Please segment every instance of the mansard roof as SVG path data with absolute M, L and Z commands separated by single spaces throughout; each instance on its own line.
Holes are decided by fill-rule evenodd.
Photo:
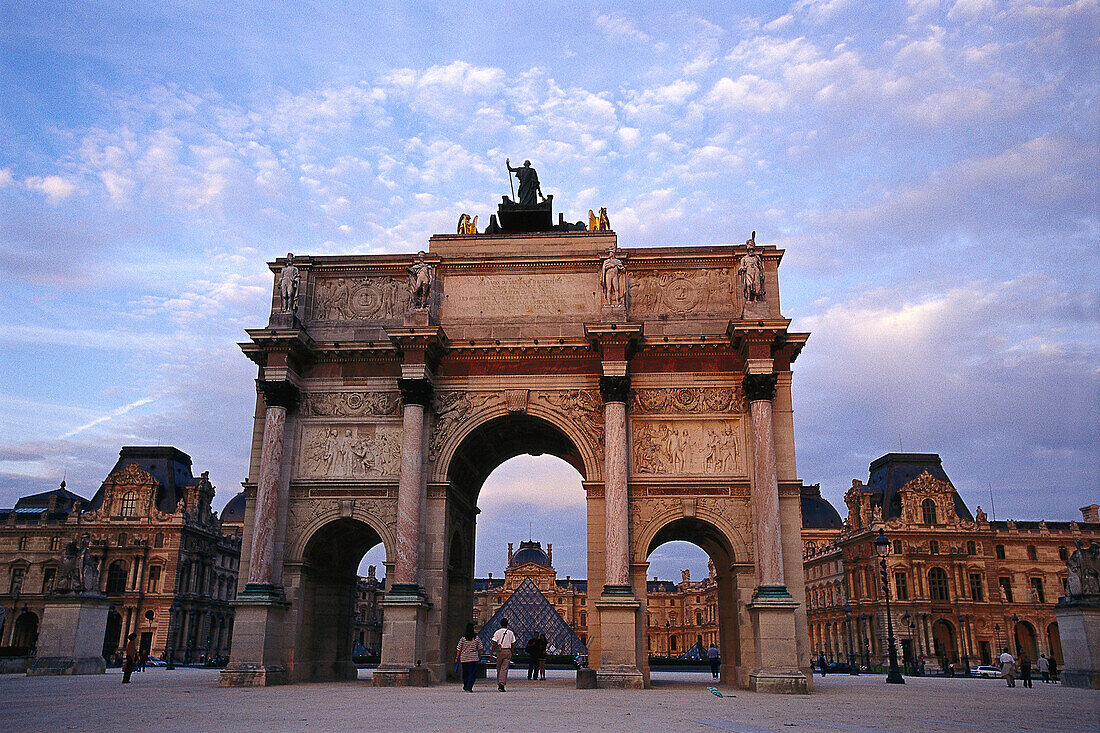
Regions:
M 162 512 L 173 512 L 179 501 L 185 497 L 186 487 L 197 485 L 202 479 L 192 476 L 192 460 L 189 455 L 172 446 L 124 446 L 120 451 L 119 458 L 104 483 L 110 480 L 110 476 L 132 463 L 151 475 L 159 483 L 156 499 L 156 508 Z M 102 506 L 105 488 L 101 486 L 91 500 L 89 508 L 95 510 Z
M 863 490 L 868 493 L 881 495 L 883 519 L 890 519 L 901 515 L 900 491 L 905 484 L 927 471 L 934 479 L 953 485 L 943 468 L 940 456 L 934 453 L 888 453 L 873 461 L 869 467 L 869 479 Z M 956 512 L 960 518 L 973 521 L 973 516 L 956 490 L 953 499 Z
M 50 509 L 50 500 L 54 497 L 54 507 L 52 511 L 63 513 L 70 512 L 74 503 L 88 504 L 88 500 L 67 490 L 63 481 L 60 487 L 48 491 L 22 497 L 17 500 L 14 509 L 18 511 L 23 510 L 32 510 L 45 511 Z

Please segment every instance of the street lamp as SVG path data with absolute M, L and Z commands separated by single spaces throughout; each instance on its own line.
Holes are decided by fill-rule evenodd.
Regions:
M 905 684 L 897 663 L 897 656 L 890 612 L 889 589 L 887 571 L 886 557 L 890 551 L 890 542 L 881 528 L 874 542 L 875 548 L 880 558 L 881 574 L 886 607 L 888 626 L 889 660 L 889 669 L 886 682 L 896 684 Z
M 848 650 L 848 657 L 849 671 L 850 675 L 858 675 L 859 672 L 854 652 L 852 630 L 852 609 L 850 604 L 845 604 L 843 609 L 845 614 L 847 626 Z
M 960 615 L 958 618 L 960 626 L 960 634 L 962 650 L 962 660 L 965 676 L 970 676 L 969 651 L 969 646 L 967 640 L 966 625 L 967 619 L 967 615 Z
M 1012 623 L 1013 621 L 1011 638 L 1014 644 L 1016 651 L 1016 656 L 1020 657 L 1020 645 L 1018 631 L 1019 616 L 1015 613 L 1012 616 Z

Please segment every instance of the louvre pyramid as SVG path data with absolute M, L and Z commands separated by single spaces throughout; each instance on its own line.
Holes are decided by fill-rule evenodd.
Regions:
M 524 648 L 532 636 L 539 633 L 546 634 L 548 654 L 571 655 L 586 653 L 586 647 L 553 606 L 540 591 L 530 578 L 526 578 L 483 627 L 478 635 L 486 652 L 492 649 L 492 636 L 501 626 L 501 619 L 508 618 L 508 628 L 515 634 L 517 641 L 517 651 Z

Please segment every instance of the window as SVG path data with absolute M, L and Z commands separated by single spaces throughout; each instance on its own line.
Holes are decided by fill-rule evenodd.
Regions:
M 858 598 L 862 597 L 861 580 L 859 574 L 853 574 L 852 579 L 853 597 Z
M 696 612 L 695 617 L 695 622 L 697 626 L 701 626 L 703 624 L 702 615 L 700 612 Z
M 1068 559 L 1068 553 L 1067 548 L 1063 546 L 1064 547 L 1060 547 L 1058 552 L 1060 560 L 1065 563 Z
M 60 536 L 52 536 L 50 542 L 50 551 L 59 551 L 61 548 L 61 542 L 62 540 Z
M 972 556 L 977 554 L 976 545 L 975 541 L 967 541 L 966 546 L 966 550 L 967 554 Z
M 18 550 L 22 551 L 26 550 L 28 545 L 28 536 L 20 536 L 18 543 Z
M 108 570 L 107 577 L 106 594 L 120 594 L 125 590 L 126 570 L 122 561 L 115 561 L 110 566 Z
M 671 635 L 670 640 L 670 650 L 672 651 L 676 651 L 677 649 L 677 644 L 676 637 Z
M 160 588 L 162 567 L 158 565 L 154 565 L 149 568 L 148 591 L 150 593 L 160 593 Z
M 42 594 L 46 594 L 51 592 L 55 586 L 56 572 L 56 568 L 48 567 L 43 570 L 42 590 Z
M 1013 603 L 1013 596 L 1011 584 L 1011 579 L 1008 577 L 999 577 L 998 580 L 1002 596 L 1004 602 L 1009 603 Z
M 580 615 L 580 622 L 581 626 L 586 626 L 587 618 L 586 613 L 582 612 Z
M 929 498 L 922 501 L 923 523 L 926 524 L 933 525 L 937 523 L 936 508 L 934 500 Z
M 123 496 L 121 500 L 121 516 L 128 517 L 134 516 L 136 509 L 136 492 L 132 491 L 127 491 Z
M 120 533 L 118 536 L 117 543 L 119 547 L 123 547 L 126 545 L 127 535 L 124 533 Z
M 1045 598 L 1042 579 L 1038 577 L 1032 577 L 1030 580 L 1033 598 L 1033 602 L 1046 603 Z
M 932 555 L 938 555 L 939 553 L 938 540 L 930 540 L 929 545 L 929 553 Z
M 971 598 L 975 601 L 984 601 L 984 585 L 982 575 L 979 573 L 969 573 L 969 580 L 970 592 Z
M 11 577 L 9 591 L 10 595 L 15 595 L 21 592 L 23 582 L 26 571 L 24 568 L 13 568 L 11 572 Z
M 1037 551 L 1036 546 L 1032 545 L 1027 545 L 1027 556 L 1029 560 L 1037 560 Z
M 902 555 L 902 544 L 900 540 L 893 540 L 893 553 L 896 555 Z
M 164 533 L 156 533 L 154 537 L 154 548 L 162 548 L 164 545 Z
M 946 573 L 942 568 L 935 567 L 930 570 L 928 575 L 930 595 L 932 601 L 950 601 L 949 593 L 948 578 Z
M 905 572 L 894 572 L 895 581 L 896 599 L 904 601 L 909 599 L 907 576 Z
M 1005 559 L 1006 555 L 1005 553 L 1005 549 L 1004 545 L 997 544 L 995 548 L 995 554 L 997 559 Z

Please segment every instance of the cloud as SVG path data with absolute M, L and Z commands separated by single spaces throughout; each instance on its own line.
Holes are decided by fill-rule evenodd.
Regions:
M 12 172 L 10 168 L 2 168 L 0 171 L 0 188 L 6 187 L 12 184 L 14 180 Z
M 634 21 L 620 14 L 598 14 L 595 19 L 595 26 L 611 36 L 620 37 L 639 42 L 648 43 L 652 41 L 651 37 L 637 28 Z
M 58 203 L 70 197 L 77 189 L 76 185 L 67 179 L 57 175 L 52 175 L 43 177 L 32 176 L 25 179 L 24 184 L 28 189 L 40 192 L 46 195 L 52 203 Z
M 135 401 L 117 408 L 105 415 L 100 416 L 88 422 L 83 424 L 60 436 L 61 440 L 68 439 L 84 431 L 118 417 L 120 417 L 139 407 L 152 403 L 157 398 L 153 397 L 147 397 Z

